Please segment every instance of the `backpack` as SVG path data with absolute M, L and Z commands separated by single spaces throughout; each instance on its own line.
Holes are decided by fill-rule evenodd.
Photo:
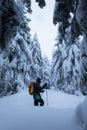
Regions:
M 30 95 L 33 95 L 34 91 L 34 82 L 31 82 L 29 86 L 29 90 L 28 90 Z

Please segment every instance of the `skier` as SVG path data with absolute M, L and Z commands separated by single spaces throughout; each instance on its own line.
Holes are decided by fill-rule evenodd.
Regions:
M 47 88 L 47 83 L 44 84 L 42 88 L 40 85 L 41 81 L 41 78 L 37 78 L 36 81 L 36 83 L 34 85 L 34 94 L 33 92 L 34 104 L 36 106 L 38 106 L 40 102 L 40 106 L 43 106 L 44 104 L 44 100 L 42 98 L 40 93 L 43 93 L 45 91 L 42 89 Z

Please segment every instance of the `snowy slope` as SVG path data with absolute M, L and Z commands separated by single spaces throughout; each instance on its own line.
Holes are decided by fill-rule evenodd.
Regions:
M 39 130 L 66 130 L 81 130 L 81 127 L 78 125 L 76 123 L 74 117 L 75 119 L 75 110 L 78 105 L 79 104 L 84 101 L 84 98 L 86 98 L 82 96 L 78 97 L 80 96 L 69 95 L 62 92 L 61 92 L 50 90 L 47 91 L 48 95 L 47 97 L 46 91 L 42 96 L 43 97 L 45 102 L 45 106 L 43 107 L 37 106 L 39 107 L 34 107 L 33 104 L 33 97 L 28 94 L 27 90 L 24 90 L 14 95 L 6 97 L 0 99 L 0 130 Z M 47 102 L 47 98 L 48 100 L 48 105 Z

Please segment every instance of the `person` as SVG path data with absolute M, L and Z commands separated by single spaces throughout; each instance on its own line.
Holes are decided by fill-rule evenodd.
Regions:
M 44 92 L 44 88 L 48 87 L 47 86 L 47 83 L 44 84 L 42 88 L 40 85 L 41 81 L 41 78 L 37 78 L 35 83 L 34 86 L 34 91 L 33 95 L 34 101 L 34 106 L 38 106 L 40 103 L 40 106 L 44 106 L 44 100 L 42 98 L 40 93 L 43 93 Z

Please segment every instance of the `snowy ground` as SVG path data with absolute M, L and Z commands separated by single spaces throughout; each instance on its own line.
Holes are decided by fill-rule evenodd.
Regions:
M 39 107 L 34 107 L 33 104 L 33 100 L 32 96 L 29 95 L 27 90 L 24 90 L 14 95 L 1 98 L 0 101 L 0 130 L 83 130 L 80 125 L 76 123 L 75 118 L 75 114 L 77 106 L 84 101 L 85 97 L 83 96 L 77 96 L 65 94 L 65 93 L 52 90 L 47 90 L 47 94 L 46 91 L 42 96 L 45 102 L 45 106 L 43 107 L 37 106 Z

